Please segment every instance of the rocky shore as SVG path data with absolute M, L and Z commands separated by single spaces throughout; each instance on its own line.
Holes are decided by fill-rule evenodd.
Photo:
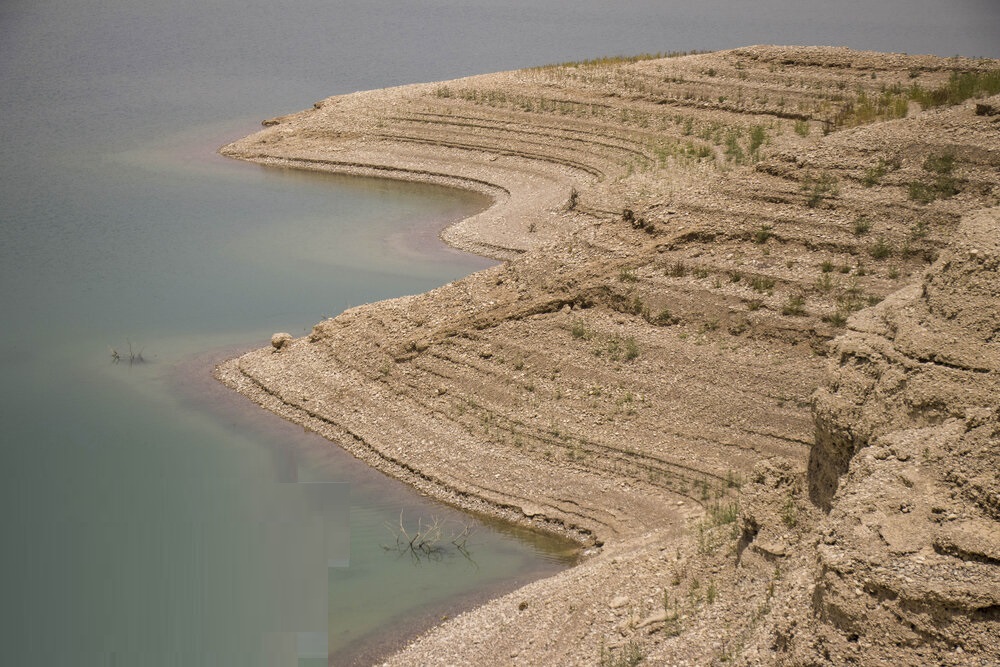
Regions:
M 494 206 L 444 231 L 446 242 L 505 262 L 425 294 L 357 307 L 316 325 L 309 336 L 276 344 L 220 365 L 217 377 L 264 407 L 329 437 L 373 466 L 450 503 L 577 539 L 586 554 L 581 565 L 444 622 L 385 664 L 689 664 L 993 664 L 1000 651 L 1000 441 L 1000 246 L 1000 62 L 874 53 L 822 47 L 751 47 L 715 53 L 574 63 L 333 97 L 301 113 L 265 121 L 265 130 L 221 149 L 224 155 L 271 165 L 440 183 L 487 193 Z

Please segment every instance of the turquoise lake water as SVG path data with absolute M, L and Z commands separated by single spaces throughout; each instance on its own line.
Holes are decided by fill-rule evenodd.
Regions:
M 259 128 L 259 120 L 303 108 L 330 94 L 616 53 L 723 48 L 755 43 L 824 43 L 885 50 L 999 56 L 1000 9 L 995 2 L 918 0 L 730 3 L 555 1 L 492 3 L 452 0 L 275 2 L 111 0 L 11 0 L 0 5 L 0 109 L 3 113 L 0 205 L 0 473 L 4 536 L 0 559 L 0 665 L 291 665 L 367 663 L 434 621 L 493 594 L 566 567 L 566 545 L 483 522 L 426 500 L 360 464 L 327 442 L 265 413 L 211 380 L 212 365 L 244 348 L 265 345 L 272 331 L 307 332 L 315 322 L 353 305 L 430 289 L 490 264 L 436 243 L 438 230 L 484 205 L 478 197 L 430 187 L 265 169 L 216 157 L 217 146 Z M 437 518 L 451 526 L 476 525 L 467 553 L 420 560 L 384 548 L 401 513 L 410 526 Z M 147 363 L 111 363 L 111 347 L 126 357 L 131 346 Z

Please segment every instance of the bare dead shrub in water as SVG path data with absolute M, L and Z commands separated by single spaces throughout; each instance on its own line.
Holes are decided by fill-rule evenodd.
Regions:
M 457 552 L 472 562 L 471 555 L 467 547 L 467 541 L 476 529 L 471 524 L 462 522 L 443 520 L 433 515 L 428 523 L 419 517 L 415 531 L 408 530 L 405 523 L 403 510 L 401 510 L 397 526 L 386 521 L 386 528 L 394 538 L 394 545 L 382 544 L 383 548 L 388 551 L 395 551 L 401 554 L 408 554 L 417 561 L 428 560 L 438 561 L 453 552 Z
M 143 357 L 143 349 L 135 350 L 131 342 L 127 339 L 128 350 L 127 355 L 122 355 L 116 348 L 112 347 L 110 349 L 112 363 L 117 364 L 126 359 L 129 365 L 147 363 L 147 360 Z

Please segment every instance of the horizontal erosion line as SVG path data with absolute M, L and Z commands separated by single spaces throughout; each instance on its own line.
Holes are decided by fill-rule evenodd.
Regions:
M 499 132 L 506 132 L 551 138 L 556 140 L 586 144 L 634 154 L 650 159 L 644 152 L 629 145 L 639 143 L 627 138 L 609 134 L 612 128 L 605 126 L 594 126 L 587 130 L 568 127 L 523 123 L 499 119 L 456 116 L 451 117 L 439 114 L 431 114 L 422 112 L 413 115 L 417 118 L 391 117 L 396 120 L 461 127 L 468 127 Z M 595 137 L 603 139 L 618 139 L 622 144 L 609 143 L 605 141 L 596 141 Z M 449 117 L 471 122 L 461 123 L 450 122 Z M 421 119 L 420 116 L 428 116 L 433 119 Z M 601 135 L 596 132 L 602 130 Z
M 398 135 L 380 134 L 379 138 L 392 141 L 430 145 L 474 152 L 493 153 L 535 161 L 556 164 L 582 171 L 598 179 L 604 179 L 606 175 L 598 169 L 589 165 L 573 160 L 540 154 L 523 152 L 495 147 L 489 147 L 472 144 L 466 144 Z
M 485 180 L 472 177 L 396 166 L 357 162 L 342 161 L 316 158 L 294 157 L 286 157 L 271 155 L 263 153 L 241 155 L 244 159 L 253 160 L 270 160 L 286 164 L 287 166 L 304 165 L 321 165 L 348 170 L 352 169 L 369 170 L 377 172 L 396 173 L 463 183 L 472 183 L 492 191 L 498 191 L 510 197 L 510 191 L 505 187 Z
M 288 419 L 307 426 L 305 422 L 309 419 L 328 425 L 353 441 L 355 445 L 368 453 L 375 461 L 365 461 L 373 467 L 384 470 L 384 465 L 397 471 L 396 477 L 406 482 L 405 476 L 418 479 L 439 489 L 444 494 L 440 499 L 446 502 L 448 495 L 481 503 L 501 511 L 511 512 L 515 515 L 536 520 L 545 526 L 561 528 L 569 531 L 579 542 L 594 535 L 594 531 L 590 528 L 561 518 L 543 514 L 528 518 L 522 508 L 514 503 L 521 501 L 535 501 L 499 492 L 471 482 L 466 482 L 470 487 L 475 486 L 492 493 L 499 497 L 490 498 L 426 472 L 376 447 L 359 433 L 342 422 L 319 413 L 296 402 L 287 399 L 241 366 L 237 366 L 237 371 L 261 392 L 279 404 L 277 409 L 264 406 Z M 602 526 L 608 525 L 595 517 L 577 513 L 571 513 Z M 566 514 L 572 514 L 550 504 L 554 508 Z M 474 510 L 478 509 L 473 505 L 464 508 Z M 337 443 L 347 449 L 343 442 Z

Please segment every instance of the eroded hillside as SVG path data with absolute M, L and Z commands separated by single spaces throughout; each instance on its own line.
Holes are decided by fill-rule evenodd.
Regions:
M 569 64 L 329 98 L 302 113 L 265 122 L 267 130 L 222 149 L 225 154 L 269 164 L 446 183 L 489 193 L 495 206 L 445 231 L 448 242 L 508 261 L 423 295 L 354 308 L 317 326 L 303 339 L 249 354 L 219 368 L 222 379 L 273 411 L 324 433 L 373 465 L 457 505 L 572 535 L 590 548 L 582 565 L 445 623 L 392 660 L 399 664 L 594 664 L 643 656 L 651 662 L 841 663 L 989 660 L 997 648 L 996 462 L 997 332 L 996 214 L 975 212 L 997 204 L 1000 178 L 1000 99 L 974 99 L 1000 92 L 1000 64 L 991 61 L 862 53 L 842 49 L 755 47 L 710 54 Z

